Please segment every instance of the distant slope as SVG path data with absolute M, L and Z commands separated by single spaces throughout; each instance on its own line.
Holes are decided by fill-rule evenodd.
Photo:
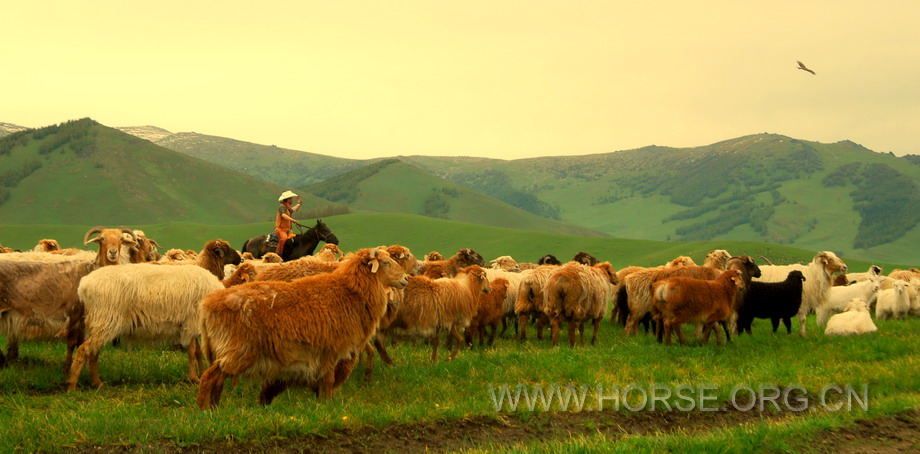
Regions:
M 165 129 L 154 126 L 147 125 L 145 126 L 139 126 L 117 127 L 118 130 L 154 143 L 167 137 L 173 135 L 173 133 Z
M 920 256 L 920 247 L 914 240 L 920 235 L 920 168 L 906 159 L 874 152 L 850 141 L 827 144 L 800 140 L 773 134 L 758 134 L 693 148 L 650 147 L 597 155 L 539 158 L 510 161 L 409 156 L 407 160 L 455 182 L 480 189 L 530 211 L 556 210 L 561 220 L 603 231 L 615 236 L 652 239 L 703 240 L 717 238 L 753 240 L 826 248 L 868 256 L 907 259 Z M 847 165 L 855 165 L 861 178 L 829 178 L 830 174 L 847 173 Z M 534 198 L 522 204 L 507 196 L 512 192 L 528 193 Z
M 170 221 L 188 221 L 204 223 L 234 223 L 272 220 L 279 187 L 207 162 L 177 153 L 87 119 L 83 119 L 44 128 L 17 133 L 0 139 L 0 218 L 4 224 L 58 223 L 63 224 L 134 224 Z M 307 207 L 330 204 L 307 195 Z
M 28 129 L 28 128 L 21 126 L 9 123 L 0 122 L 0 137 L 2 137 L 21 131 Z
M 157 145 L 191 156 L 221 165 L 240 172 L 286 187 L 300 187 L 317 182 L 367 164 L 365 161 L 352 160 L 281 148 L 275 146 L 255 144 L 222 137 L 212 136 L 190 132 L 182 132 L 163 137 L 157 141 Z
M 433 249 L 449 255 L 462 247 L 473 247 L 488 260 L 500 255 L 511 255 L 520 261 L 533 261 L 545 254 L 552 253 L 563 259 L 571 258 L 577 251 L 588 251 L 603 260 L 609 260 L 618 268 L 631 264 L 648 266 L 661 264 L 677 255 L 689 255 L 701 263 L 707 251 L 717 248 L 724 248 L 737 255 L 765 256 L 778 263 L 789 263 L 809 260 L 817 251 L 788 246 L 742 241 L 665 242 L 642 240 L 572 236 L 463 223 L 414 215 L 394 213 L 354 213 L 324 219 L 339 238 L 344 249 L 349 250 L 381 244 L 405 244 L 419 257 Z M 238 247 L 245 239 L 270 229 L 270 223 L 235 225 L 207 225 L 188 223 L 161 224 L 132 226 L 142 229 L 166 248 L 174 247 L 199 249 L 208 239 L 223 238 Z M 30 248 L 41 238 L 56 238 L 65 246 L 77 246 L 88 225 L 54 225 L 10 226 L 0 225 L 4 244 L 19 248 Z M 851 269 L 865 270 L 870 262 L 852 257 L 844 256 Z M 907 266 L 877 262 L 887 270 Z
M 307 187 L 306 190 L 328 200 L 345 204 L 356 210 L 407 213 L 471 223 L 522 229 L 595 236 L 600 234 L 586 229 L 544 218 L 512 206 L 491 197 L 429 174 L 415 166 L 396 159 L 380 161 Z

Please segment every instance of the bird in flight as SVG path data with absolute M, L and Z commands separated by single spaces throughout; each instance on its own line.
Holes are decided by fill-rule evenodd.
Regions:
M 797 61 L 798 67 L 797 65 L 797 69 L 798 69 L 811 73 L 812 75 L 816 75 L 816 73 L 812 70 L 805 66 L 801 61 Z

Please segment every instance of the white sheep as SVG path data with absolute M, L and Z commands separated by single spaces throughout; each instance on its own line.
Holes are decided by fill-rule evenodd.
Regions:
M 850 302 L 855 298 L 863 299 L 870 307 L 875 301 L 881 285 L 875 280 L 865 280 L 846 286 L 835 286 L 830 288 L 827 299 L 816 308 L 816 321 L 819 326 L 825 326 L 830 316 L 845 311 Z
M 188 370 L 189 379 L 196 382 L 203 359 L 198 344 L 198 304 L 210 292 L 224 288 L 222 282 L 213 274 L 204 268 L 193 265 L 164 266 L 156 264 L 130 264 L 100 268 L 81 279 L 77 292 L 85 311 L 86 339 L 77 351 L 68 378 L 68 390 L 75 390 L 84 363 L 88 360 L 93 386 L 102 386 L 98 373 L 98 359 L 101 348 L 116 338 L 128 338 L 135 337 L 160 340 L 175 341 L 188 348 L 189 365 Z
M 840 335 L 863 334 L 878 331 L 869 313 L 868 307 L 865 301 L 859 298 L 854 298 L 848 304 L 844 312 L 831 317 L 827 324 L 825 331 L 825 335 Z
M 910 314 L 913 316 L 920 316 L 920 278 L 915 278 L 911 280 L 909 288 L 911 298 L 910 309 Z
M 520 266 L 517 261 L 510 256 L 501 256 L 494 259 L 489 262 L 491 269 L 502 270 L 512 272 L 520 272 L 521 270 Z
M 911 305 L 908 288 L 908 283 L 904 281 L 895 281 L 892 288 L 883 290 L 879 292 L 876 306 L 876 319 L 885 319 L 889 317 L 896 318 L 900 318 L 909 313 Z
M 803 286 L 803 296 L 798 315 L 800 330 L 800 334 L 804 336 L 806 332 L 806 318 L 808 313 L 821 305 L 827 299 L 834 278 L 840 274 L 846 273 L 847 267 L 845 263 L 831 251 L 822 251 L 817 253 L 808 265 L 797 264 L 789 265 L 770 265 L 760 266 L 762 276 L 753 280 L 763 282 L 783 282 L 790 272 L 796 270 L 801 271 L 806 279 Z
M 847 282 L 850 283 L 859 282 L 867 280 L 875 280 L 877 281 L 881 279 L 882 268 L 876 265 L 871 265 L 866 272 L 858 273 L 847 273 L 846 276 Z

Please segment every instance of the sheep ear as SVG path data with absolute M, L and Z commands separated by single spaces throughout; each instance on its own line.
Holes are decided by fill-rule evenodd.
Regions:
M 222 258 L 224 257 L 224 253 L 223 249 L 219 247 L 215 247 L 212 251 L 217 257 Z
M 377 272 L 379 268 L 379 261 L 376 259 L 370 260 L 371 272 L 373 274 Z

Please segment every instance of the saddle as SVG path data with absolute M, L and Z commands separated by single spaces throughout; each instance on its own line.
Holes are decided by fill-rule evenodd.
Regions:
M 277 249 L 279 241 L 279 237 L 273 231 L 265 236 L 265 239 L 262 246 L 261 255 L 263 255 L 269 252 L 275 252 Z

